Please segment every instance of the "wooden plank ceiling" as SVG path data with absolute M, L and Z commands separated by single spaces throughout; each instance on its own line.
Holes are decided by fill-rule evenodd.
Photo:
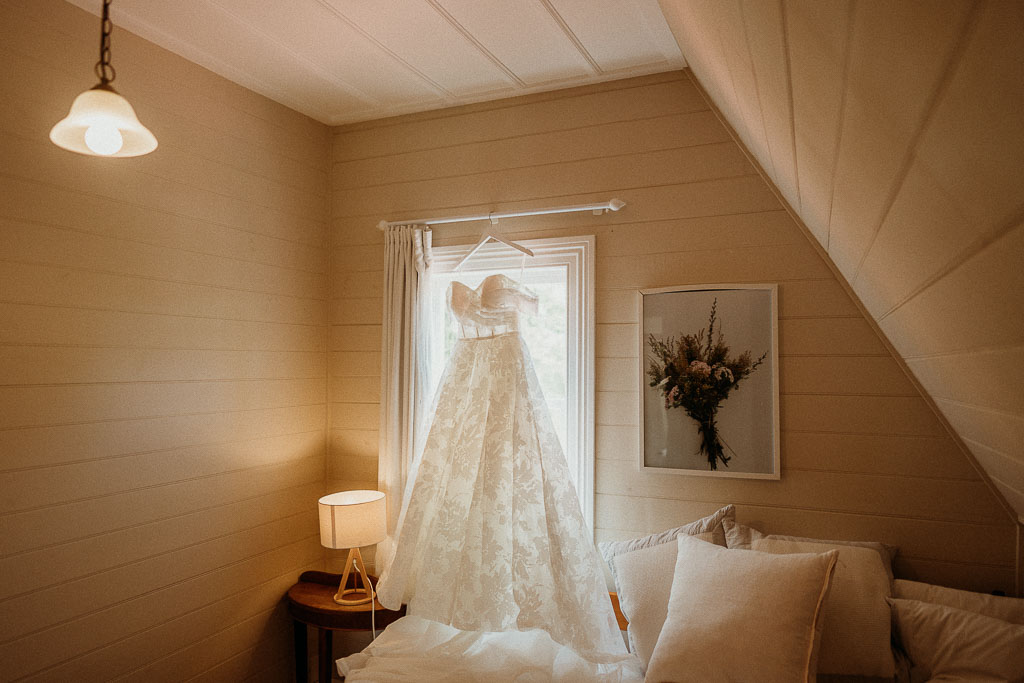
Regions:
M 151 0 L 118 0 L 111 6 L 111 19 L 118 25 L 240 84 L 330 126 L 682 68 L 685 64 L 655 0 L 503 0 L 496 2 L 461 0 L 194 0 L 187 2 L 155 2 Z M 101 0 L 68 0 L 92 13 L 99 13 Z M 130 64 L 124 64 L 124 81 L 131 78 Z M 116 65 L 117 39 L 113 38 Z

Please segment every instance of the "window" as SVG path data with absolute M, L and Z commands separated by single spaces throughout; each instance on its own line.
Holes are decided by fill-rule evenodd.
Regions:
M 429 351 L 428 360 L 429 396 L 434 396 L 449 355 L 457 338 L 457 323 L 447 307 L 447 290 L 453 279 L 475 288 L 487 275 L 502 273 L 524 284 L 538 296 L 538 314 L 521 318 L 520 329 L 530 354 L 570 470 L 581 504 L 585 521 L 593 530 L 593 336 L 593 236 L 518 241 L 534 252 L 534 257 L 525 257 L 518 251 L 497 243 L 487 244 L 456 273 L 452 270 L 473 245 L 435 246 L 428 287 Z

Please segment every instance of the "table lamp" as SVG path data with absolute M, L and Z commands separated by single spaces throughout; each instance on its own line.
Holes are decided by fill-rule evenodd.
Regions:
M 387 537 L 385 493 L 379 491 L 363 490 L 355 490 L 330 494 L 318 500 L 321 545 L 334 549 L 349 549 L 338 592 L 334 597 L 335 602 L 342 605 L 357 605 L 372 602 L 375 594 L 360 553 L 360 548 L 382 542 Z M 355 568 L 354 588 L 346 588 L 349 574 Z M 361 576 L 363 588 L 357 587 Z

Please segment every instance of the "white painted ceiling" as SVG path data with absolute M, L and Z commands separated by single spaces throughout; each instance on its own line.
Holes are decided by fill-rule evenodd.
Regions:
M 324 123 L 335 125 L 683 68 L 686 64 L 655 0 L 116 0 L 111 6 L 112 22 L 235 82 Z M 99 15 L 101 0 L 68 0 L 86 10 Z

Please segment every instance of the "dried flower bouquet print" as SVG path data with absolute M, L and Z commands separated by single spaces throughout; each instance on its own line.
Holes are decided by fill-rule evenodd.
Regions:
M 647 373 L 649 380 L 649 386 L 659 388 L 664 395 L 665 409 L 682 407 L 686 414 L 697 422 L 700 441 L 699 451 L 707 460 L 711 470 L 717 470 L 719 462 L 727 467 L 732 456 L 726 455 L 725 450 L 729 446 L 718 432 L 717 411 L 732 391 L 764 362 L 768 351 L 764 351 L 755 362 L 749 349 L 736 357 L 730 357 L 730 348 L 725 342 L 720 326 L 715 335 L 718 298 L 712 303 L 707 330 L 702 329 L 696 333 L 660 340 L 653 334 L 648 335 L 647 343 L 651 351 Z

